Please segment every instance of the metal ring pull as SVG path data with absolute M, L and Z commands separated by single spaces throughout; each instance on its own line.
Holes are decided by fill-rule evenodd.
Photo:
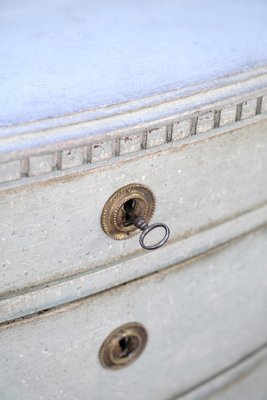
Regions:
M 134 226 L 142 231 L 142 232 L 139 238 L 139 242 L 141 246 L 142 247 L 147 250 L 152 250 L 157 249 L 164 245 L 167 241 L 169 239 L 170 233 L 169 227 L 166 224 L 162 223 L 156 223 L 149 225 L 147 223 L 144 218 L 140 217 L 136 217 L 134 213 L 134 209 L 133 209 L 126 205 L 125 210 L 126 212 L 130 218 L 131 221 Z M 146 235 L 156 228 L 162 228 L 166 231 L 162 239 L 157 243 L 153 245 L 146 245 L 144 242 Z
M 145 225 L 144 229 L 140 228 L 141 229 L 143 230 L 139 238 L 139 242 L 142 247 L 147 250 L 152 250 L 157 249 L 164 245 L 167 241 L 170 235 L 170 231 L 168 226 L 166 224 L 162 223 L 156 223 L 149 225 L 142 219 L 145 223 Z M 144 240 L 148 233 L 157 228 L 159 227 L 160 228 L 164 228 L 165 232 L 164 237 L 157 243 L 153 245 L 146 245 L 144 242 Z

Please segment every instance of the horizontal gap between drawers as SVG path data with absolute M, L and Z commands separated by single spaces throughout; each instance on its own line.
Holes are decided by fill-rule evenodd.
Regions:
M 254 371 L 258 367 L 267 361 L 267 343 L 264 344 L 247 354 L 243 357 L 237 361 L 226 368 L 218 372 L 214 375 L 190 388 L 190 389 L 185 392 L 175 395 L 167 400 L 191 400 L 220 398 L 216 396 L 223 390 L 240 380 Z
M 148 257 L 152 257 L 150 253 L 143 253 L 137 258 L 144 269 L 136 269 L 135 265 L 136 261 L 136 257 L 89 273 L 79 275 L 53 285 L 40 288 L 4 299 L 0 301 L 0 324 L 34 314 L 80 300 L 87 297 L 152 274 L 161 270 L 168 269 L 191 260 L 201 255 L 206 256 L 208 252 L 213 250 L 253 231 L 258 229 L 267 223 L 267 204 L 260 208 L 214 227 L 206 231 L 203 231 L 190 237 L 180 240 L 171 243 L 157 252 L 157 256 L 152 266 L 146 261 Z M 159 259 L 163 260 L 166 259 L 166 265 L 161 261 L 159 265 Z M 164 257 L 164 251 L 168 252 L 168 257 Z M 162 252 L 163 257 L 160 257 L 158 252 Z

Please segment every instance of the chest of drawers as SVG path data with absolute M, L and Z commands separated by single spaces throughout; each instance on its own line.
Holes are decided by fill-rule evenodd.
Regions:
M 246 1 L 241 8 L 232 3 L 208 2 L 205 7 L 189 2 L 187 6 L 170 1 L 143 5 L 114 3 L 113 11 L 104 1 L 101 6 L 81 1 L 77 7 L 65 2 L 55 4 L 49 1 L 42 8 L 30 1 L 23 7 L 17 2 L 5 6 L 6 23 L 2 28 L 6 39 L 0 75 L 3 80 L 1 101 L 0 152 L 1 259 L 0 278 L 0 400 L 31 399 L 101 400 L 106 399 L 250 399 L 261 400 L 266 398 L 267 294 L 267 135 L 267 34 L 264 16 L 265 4 Z M 171 231 L 167 242 L 157 250 L 145 250 L 140 246 L 138 230 L 134 228 L 126 207 L 129 201 L 133 211 L 149 223 L 165 223 Z M 253 27 L 249 41 L 240 43 L 248 23 Z M 220 18 L 227 19 L 227 29 L 219 30 Z M 13 46 L 20 36 L 22 40 L 22 51 Z M 155 231 L 149 234 L 156 242 L 160 238 Z M 114 240 L 114 228 L 119 234 Z

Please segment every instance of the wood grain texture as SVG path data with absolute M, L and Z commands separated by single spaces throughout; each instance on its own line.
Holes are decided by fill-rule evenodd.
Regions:
M 174 267 L 105 293 L 41 315 L 3 326 L 0 330 L 0 371 L 0 391 L 2 400 L 38 398 L 58 400 L 63 397 L 67 400 L 92 398 L 96 400 L 119 399 L 162 400 L 187 392 L 190 388 L 242 359 L 247 354 L 267 342 L 267 298 L 266 229 L 250 234 L 241 240 L 196 260 L 187 263 L 186 268 Z M 103 369 L 98 361 L 98 351 L 104 339 L 115 328 L 130 321 L 137 321 L 146 327 L 149 337 L 147 346 L 141 357 L 128 368 L 116 372 Z

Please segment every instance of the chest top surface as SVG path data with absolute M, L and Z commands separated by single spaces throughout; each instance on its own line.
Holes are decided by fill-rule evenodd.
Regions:
M 118 1 L 109 2 L 104 0 L 99 2 L 78 0 L 73 3 L 62 0 L 49 0 L 42 4 L 29 0 L 23 3 L 15 1 L 2 3 L 0 28 L 2 41 L 0 63 L 1 94 L 0 99 L 0 126 L 5 126 L 54 117 L 142 98 L 221 77 L 253 67 L 267 64 L 267 26 L 266 21 L 267 3 L 259 0 L 248 1 L 185 1 L 163 0 L 142 2 Z

